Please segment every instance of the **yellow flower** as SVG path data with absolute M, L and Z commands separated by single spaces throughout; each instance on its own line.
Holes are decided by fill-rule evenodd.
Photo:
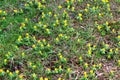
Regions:
M 33 43 L 32 48 L 35 48 L 37 46 L 34 44 Z
M 53 70 L 57 71 L 59 69 L 56 68 Z
M 3 71 L 3 69 L 0 69 L 0 73 L 4 72 Z
M 38 23 L 39 24 L 41 24 L 40 20 Z
M 59 55 L 60 59 L 63 58 L 62 55 Z
M 107 11 L 110 11 L 110 7 L 106 8 L 109 10 Z
M 16 44 L 15 48 L 18 49 L 18 46 Z
M 42 47 L 45 45 L 41 44 L 39 45 Z
M 35 69 L 36 67 L 36 65 L 33 65 L 32 68 Z
M 72 11 L 74 11 L 74 9 L 76 8 L 72 7 Z
M 32 40 L 36 40 L 36 37 L 35 36 L 31 37 L 34 39 Z
M 80 39 L 77 39 L 77 42 L 80 42 Z
M 21 25 L 21 27 L 24 27 L 25 25 L 26 24 L 22 22 Z
M 62 66 L 60 64 L 59 68 L 60 70 Z
M 7 59 L 4 59 L 4 63 L 8 62 L 7 61 Z
M 88 43 L 87 46 L 90 47 L 91 45 L 92 44 Z
M 115 33 L 115 29 L 112 29 L 112 32 Z
M 40 77 L 39 80 L 43 80 L 43 77 Z
M 26 37 L 28 38 L 29 37 L 29 33 L 26 33 Z
M 25 7 L 29 6 L 29 4 L 25 3 L 24 5 Z
M 46 30 L 47 32 L 51 32 L 50 31 L 47 27 Z
M 32 1 L 28 2 L 31 4 L 32 4 Z
M 88 53 L 90 56 L 91 54 L 91 50 L 89 48 Z
M 79 13 L 78 16 L 81 17 L 82 15 L 82 13 Z
M 67 23 L 64 23 L 64 26 L 67 26 Z
M 67 72 L 70 72 L 71 70 L 71 68 L 67 68 Z
M 48 78 L 44 78 L 44 80 L 48 80 Z
M 19 72 L 19 70 L 16 70 L 15 73 L 18 74 Z
M 80 20 L 83 20 L 82 16 L 81 18 L 80 16 Z
M 100 0 L 105 3 L 109 1 L 107 0 Z
M 107 26 L 109 24 L 107 20 L 106 23 Z
M 42 18 L 46 17 L 45 16 L 44 12 L 42 12 Z
M 113 75 L 114 71 L 112 70 L 110 70 L 110 74 Z
M 37 77 L 35 73 L 34 74 L 33 72 L 32 77 L 36 78 Z
M 5 71 L 8 73 L 11 71 L 7 70 Z
M 110 4 L 107 4 L 108 9 L 110 6 Z
M 84 8 L 85 12 L 88 12 L 88 9 L 85 8 L 85 10 Z
M 62 21 L 65 23 L 67 23 L 67 20 Z
M 82 56 L 80 56 L 79 59 L 81 61 L 83 61 Z
M 58 80 L 62 80 L 63 79 L 59 77 Z
M 80 55 L 79 60 L 82 60 L 82 56 L 81 57 Z
M 116 48 L 115 51 L 118 51 L 118 48 Z
M 50 72 L 52 70 L 49 68 L 47 68 L 47 71 Z
M 19 36 L 19 39 L 23 38 L 21 37 L 23 36 Z
M 87 78 L 87 72 L 85 72 L 83 73 L 85 78 Z
M 99 17 L 100 16 L 103 14 L 99 13 Z
M 22 52 L 22 56 L 24 56 L 24 52 Z
M 99 31 L 102 27 L 100 25 L 97 26 L 97 27 Z
M 0 10 L 0 13 L 2 13 L 2 10 Z
M 61 9 L 62 7 L 63 6 L 59 5 L 58 8 Z
M 99 63 L 98 66 L 101 67 L 102 65 L 103 64 Z
M 54 22 L 53 26 L 55 27 L 56 25 Z
M 64 35 L 62 34 L 57 35 L 60 37 L 61 37 Z
M 17 13 L 17 10 L 12 10 L 16 13 Z
M 3 11 L 4 14 L 6 14 L 6 11 Z
M 25 21 L 28 22 L 28 18 L 25 18 Z
M 45 0 L 42 0 L 42 2 L 45 2 Z
M 58 56 L 62 55 L 60 54 L 62 53 L 58 53 Z
M 5 18 L 6 17 L 2 17 L 3 21 Z
M 93 48 L 96 48 L 96 45 L 93 45 Z
M 114 50 L 111 49 L 108 51 L 112 52 Z
M 118 35 L 117 38 L 120 39 L 120 35 Z
M 92 9 L 95 10 L 97 8 L 93 6 Z
M 93 64 L 93 68 L 97 67 L 95 66 L 97 65 Z
M 38 43 L 40 43 L 40 40 L 37 40 Z
M 9 74 L 12 78 L 13 74 L 12 71 L 11 73 L 10 71 Z
M 120 65 L 120 60 L 118 60 L 118 65 Z
M 64 10 L 63 13 L 66 14 L 67 14 L 66 10 Z
M 71 0 L 72 4 L 75 0 Z
M 33 65 L 32 64 L 32 62 L 29 62 L 29 66 Z
M 46 28 L 47 26 L 48 25 L 43 25 L 43 28 Z
M 8 55 L 12 54 L 10 53 L 12 52 L 8 52 Z
M 110 46 L 107 44 L 105 44 L 105 47 L 108 48 Z
M 39 51 L 40 54 L 43 54 L 41 53 L 43 52 Z
M 70 5 L 68 5 L 67 8 L 68 10 L 70 7 Z
M 51 12 L 47 13 L 50 15 L 53 13 Z
M 20 41 L 22 37 L 23 36 L 19 36 L 18 39 L 18 41 Z
M 59 41 L 59 40 L 58 36 L 55 40 L 58 41 Z
M 91 6 L 89 5 L 91 4 L 87 4 L 87 7 Z
M 46 15 L 42 15 L 42 18 L 46 17 L 44 16 Z
M 46 41 L 46 39 L 43 39 L 44 44 Z
M 38 7 L 39 9 L 42 5 L 39 1 L 38 3 Z
M 90 70 L 90 74 L 93 74 L 93 70 Z
M 47 47 L 50 47 L 50 44 L 47 44 Z
M 105 48 L 102 48 L 101 51 L 105 52 Z
M 20 27 L 20 30 L 22 30 L 22 27 Z
M 88 63 L 84 63 L 84 65 L 87 69 L 88 66 Z
M 21 80 L 23 77 L 23 75 L 21 74 L 18 76 Z
M 55 17 L 58 15 L 54 14 L 54 18 Z
M 38 26 L 33 26 L 34 29 L 38 28 L 36 27 Z
M 57 24 L 59 24 L 59 20 L 57 18 L 56 23 Z

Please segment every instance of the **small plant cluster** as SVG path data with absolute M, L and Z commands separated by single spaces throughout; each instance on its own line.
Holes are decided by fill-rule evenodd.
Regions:
M 88 1 L 80 0 L 57 0 L 59 1 L 53 0 L 13 0 L 15 1 L 9 0 L 10 1 L 1 0 L 0 3 L 0 58 L 0 78 L 3 80 L 26 80 L 24 79 L 31 80 L 75 80 L 101 80 L 101 75 L 105 80 L 108 79 L 112 80 L 113 79 L 120 79 L 114 75 L 118 75 L 119 71 L 118 70 L 120 66 L 120 21 L 115 15 L 119 15 L 119 12 L 114 12 L 112 9 L 113 4 L 108 0 L 92 0 Z M 117 1 L 113 1 L 117 5 L 119 1 L 115 0 Z M 115 70 L 112 68 L 117 67 Z

